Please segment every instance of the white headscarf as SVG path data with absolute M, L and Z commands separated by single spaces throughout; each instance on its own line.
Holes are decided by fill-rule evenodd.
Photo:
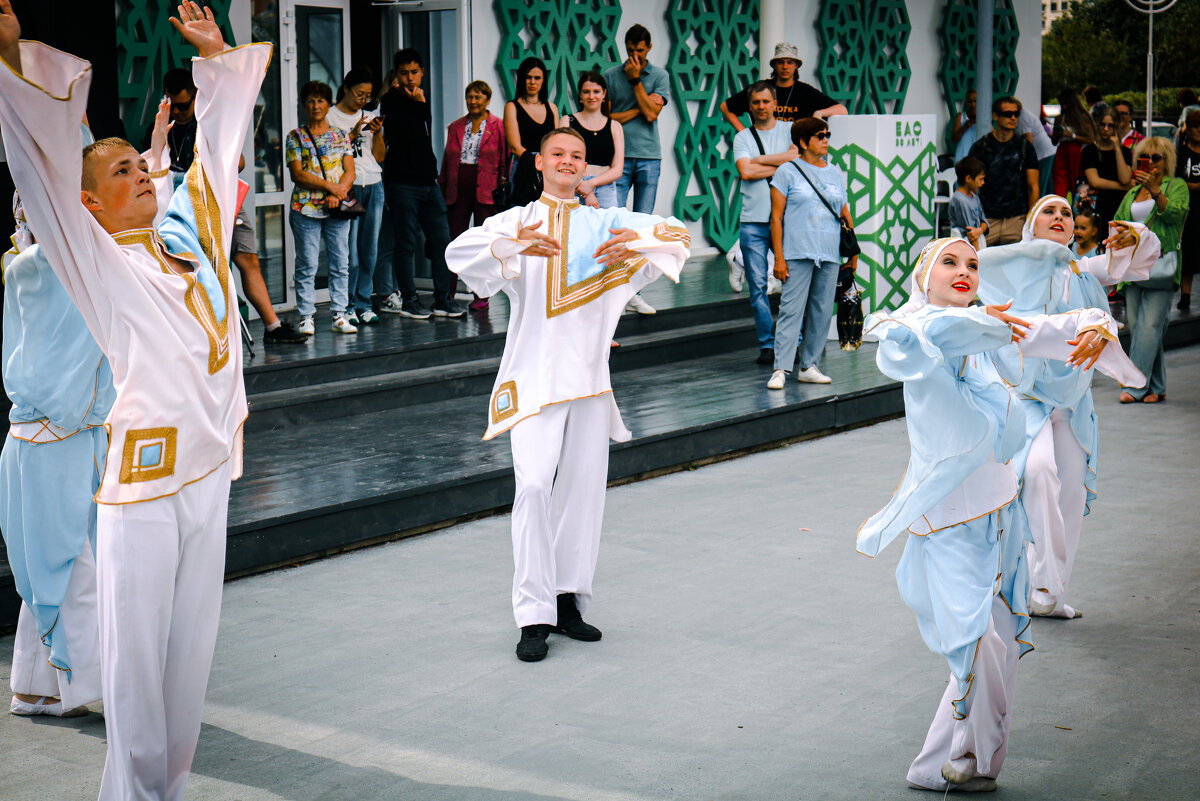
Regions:
M 1065 205 L 1068 209 L 1072 207 L 1070 203 L 1066 198 L 1053 194 L 1049 194 L 1044 196 L 1037 201 L 1027 215 L 1022 230 L 1021 242 L 1029 242 L 1034 240 L 1033 226 L 1036 215 L 1050 202 L 1058 201 Z
M 974 248 L 965 238 L 953 236 L 943 238 L 933 239 L 923 248 L 914 267 L 910 280 L 910 296 L 907 302 L 896 310 L 895 315 L 904 315 L 913 313 L 928 304 L 928 291 L 931 269 L 947 246 L 957 242 L 965 243 L 975 252 Z

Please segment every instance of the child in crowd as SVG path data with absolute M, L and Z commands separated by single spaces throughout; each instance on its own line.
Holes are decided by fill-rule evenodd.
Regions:
M 1018 477 L 1010 461 L 1022 447 L 1025 431 L 1024 408 L 1013 401 L 1007 384 L 1021 381 L 1021 355 L 1056 359 L 1084 372 L 1094 365 L 1128 382 L 1141 378 L 1118 348 L 1097 349 L 1095 331 L 1112 338 L 1113 321 L 1099 309 L 1023 319 L 1007 314 L 1010 303 L 970 307 L 979 283 L 977 252 L 962 238 L 935 239 L 924 249 L 913 272 L 910 301 L 895 312 L 869 316 L 868 327 L 880 340 L 876 363 L 884 374 L 903 382 L 911 456 L 904 478 L 890 502 L 859 529 L 858 551 L 873 557 L 900 533 L 911 533 L 896 572 L 901 598 L 916 613 L 921 634 L 930 650 L 947 658 L 952 674 L 922 749 L 908 771 L 908 784 L 915 789 L 991 791 L 1006 755 L 1019 658 L 1033 648 L 1028 639 L 1026 525 L 1017 505 Z M 999 360 L 999 351 L 1012 351 L 1012 358 Z
M 951 196 L 949 206 L 949 217 L 951 228 L 979 251 L 985 247 L 985 236 L 988 226 L 978 193 L 985 182 L 986 166 L 978 157 L 967 156 L 954 165 L 959 186 Z
M 1075 226 L 1074 239 L 1069 249 L 1078 257 L 1083 258 L 1100 255 L 1103 249 L 1100 239 L 1103 222 L 1093 210 L 1080 210 L 1075 217 Z

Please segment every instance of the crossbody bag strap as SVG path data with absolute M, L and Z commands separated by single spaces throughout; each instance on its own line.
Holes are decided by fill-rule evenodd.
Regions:
M 839 225 L 845 225 L 845 220 L 833 208 L 800 166 L 794 161 L 789 162 L 806 180 L 825 206 L 839 223 Z
M 766 155 L 764 146 L 758 133 L 754 125 L 750 125 L 750 130 L 760 152 L 760 155 Z
M 302 126 L 301 130 L 307 135 L 312 146 L 314 158 L 317 162 L 322 174 L 323 179 L 328 181 L 327 176 L 320 153 L 315 143 L 315 139 L 309 130 L 307 126 Z

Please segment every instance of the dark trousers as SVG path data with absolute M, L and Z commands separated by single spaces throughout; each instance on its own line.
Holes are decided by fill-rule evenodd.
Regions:
M 393 269 L 400 293 L 405 300 L 417 298 L 417 291 L 414 279 L 414 255 L 416 248 L 418 225 L 424 234 L 431 263 L 435 302 L 447 301 L 453 298 L 458 278 L 447 269 L 445 253 L 450 240 L 446 208 L 440 188 L 435 184 L 426 186 L 390 183 L 385 185 L 386 202 L 392 216 L 395 235 L 395 244 L 393 254 Z
M 471 227 L 473 217 L 475 226 L 481 225 L 483 221 L 495 213 L 495 205 L 477 202 L 477 189 L 478 164 L 460 164 L 458 171 L 457 194 L 456 202 L 448 206 L 448 219 L 450 238 L 456 238 Z

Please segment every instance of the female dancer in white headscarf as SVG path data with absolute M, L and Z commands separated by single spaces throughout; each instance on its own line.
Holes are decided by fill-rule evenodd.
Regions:
M 969 308 L 978 284 L 976 251 L 963 239 L 938 239 L 926 247 L 913 273 L 911 300 L 897 312 L 868 317 L 868 330 L 880 339 L 877 361 L 882 372 L 903 382 L 911 456 L 904 479 L 889 503 L 861 527 L 858 536 L 858 551 L 872 557 L 900 533 L 910 533 L 896 576 L 902 598 L 915 613 L 927 647 L 947 658 L 952 674 L 922 750 L 907 772 L 910 787 L 943 791 L 950 783 L 964 790 L 990 790 L 1005 758 L 1018 658 L 1033 648 L 1026 637 L 1028 576 L 1024 553 L 1027 539 L 1012 506 L 1018 492 L 1017 475 L 1008 461 L 1022 447 L 1025 430 L 1023 408 L 1013 400 L 1008 385 L 1021 375 L 1000 375 L 994 363 L 996 351 L 1013 350 L 1019 366 L 1021 353 L 1063 360 L 1074 368 L 1088 368 L 1102 355 L 1101 368 L 1123 374 L 1131 369 L 1117 347 L 1106 354 L 1094 348 L 1085 331 L 1115 331 L 1111 317 L 1099 310 L 1025 320 L 1005 313 L 1009 304 Z
M 1095 495 L 1098 449 L 1098 429 L 1090 388 L 1092 375 L 1051 359 L 1024 363 L 1023 378 L 1015 391 L 1026 413 L 1026 444 L 1013 463 L 1022 479 L 1021 502 L 1034 541 L 1030 553 L 1031 592 L 1028 606 L 1032 614 L 1070 619 L 1081 614 L 1065 602 L 1083 520 Z M 988 249 L 979 254 L 980 298 L 986 303 L 1012 302 L 1011 313 L 1020 316 L 1078 311 L 1091 308 L 1108 311 L 1105 286 L 1125 281 L 1146 279 L 1159 254 L 1158 238 L 1141 224 L 1112 222 L 1104 255 L 1077 259 L 1067 246 L 1073 237 L 1074 223 L 1069 203 L 1058 195 L 1048 195 L 1040 199 L 1027 216 L 1020 243 Z M 1117 340 L 1113 333 L 1097 329 L 1083 334 L 1090 350 L 1101 352 Z

